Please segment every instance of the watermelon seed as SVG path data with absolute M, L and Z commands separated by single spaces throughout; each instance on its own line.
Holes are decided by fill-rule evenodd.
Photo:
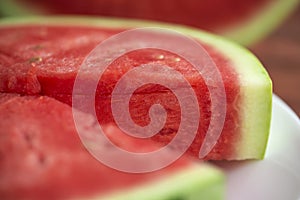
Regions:
M 33 149 L 34 147 L 33 141 L 34 137 L 34 134 L 33 133 L 23 132 L 23 136 L 26 143 L 29 149 Z
M 29 59 L 29 63 L 34 67 L 36 62 L 37 63 L 38 63 L 42 61 L 42 58 L 40 57 L 33 57 Z
M 43 61 L 42 60 L 42 58 L 40 57 L 33 57 L 29 59 L 29 63 L 35 63 Z

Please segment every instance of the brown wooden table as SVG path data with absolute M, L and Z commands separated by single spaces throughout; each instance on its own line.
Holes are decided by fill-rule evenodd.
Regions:
M 261 60 L 268 71 L 273 81 L 274 93 L 281 97 L 296 113 L 300 117 L 300 7 L 298 7 L 297 11 L 275 31 L 269 36 L 265 39 L 253 47 L 251 49 Z

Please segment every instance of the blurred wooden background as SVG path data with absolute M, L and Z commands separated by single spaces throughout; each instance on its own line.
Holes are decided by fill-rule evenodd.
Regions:
M 281 97 L 296 113 L 299 118 L 300 114 L 300 7 L 298 7 L 297 11 L 286 21 L 273 33 L 265 39 L 250 49 L 260 58 L 264 65 L 267 69 L 273 81 L 274 93 Z

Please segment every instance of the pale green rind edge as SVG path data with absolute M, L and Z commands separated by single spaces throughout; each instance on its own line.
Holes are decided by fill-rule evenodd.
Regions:
M 200 35 L 197 37 L 197 33 L 193 31 L 188 31 L 192 37 L 193 37 L 198 38 L 206 43 L 214 46 L 219 52 L 224 54 L 229 58 L 239 75 L 240 83 L 240 96 L 242 104 L 240 116 L 243 122 L 240 127 L 241 131 L 241 138 L 235 148 L 236 155 L 231 159 L 237 160 L 242 159 L 263 159 L 266 151 L 270 129 L 272 109 L 272 82 L 266 70 L 258 59 L 249 51 L 239 45 L 230 42 L 221 38 L 207 34 Z
M 261 63 L 253 54 L 246 50 L 241 48 L 232 48 L 228 45 L 226 49 L 218 49 L 222 52 L 226 53 L 230 52 L 230 57 L 234 58 L 233 62 L 240 77 L 240 85 L 241 111 L 240 115 L 242 119 L 242 123 L 240 127 L 241 131 L 241 138 L 236 146 L 235 152 L 237 153 L 233 159 L 237 160 L 246 158 L 251 159 L 263 159 L 264 157 L 268 141 L 271 122 L 272 106 L 272 82 L 267 72 Z M 240 56 L 241 52 L 248 58 Z
M 246 21 L 244 21 L 240 24 L 234 26 L 230 26 L 226 28 L 227 29 L 220 32 L 223 36 L 236 41 L 243 45 L 249 46 L 250 44 L 253 45 L 258 42 L 269 34 L 279 26 L 297 7 L 300 1 L 298 0 L 275 0 L 269 3 L 262 8 L 252 17 L 251 17 Z
M 210 45 L 211 45 L 229 58 L 239 75 L 241 87 L 241 93 L 242 109 L 241 118 L 243 122 L 241 125 L 241 133 L 242 137 L 236 146 L 236 155 L 230 159 L 262 159 L 264 156 L 270 129 L 272 98 L 272 82 L 267 72 L 257 58 L 250 52 L 244 48 L 220 37 L 189 27 L 164 23 L 158 23 L 146 21 L 134 20 L 124 20 L 116 18 L 104 18 L 82 17 L 65 17 L 61 16 L 53 17 L 48 17 L 34 16 L 36 17 L 12 18 L 8 18 L 4 20 L 0 20 L 0 26 L 17 26 L 21 24 L 41 24 L 66 25 L 95 26 L 111 28 L 124 28 L 147 27 L 152 27 L 169 28 L 190 36 Z
M 251 17 L 239 24 L 231 26 L 227 26 L 225 30 L 216 30 L 219 34 L 243 45 L 247 46 L 252 45 L 260 40 L 265 37 L 280 24 L 286 19 L 293 10 L 295 10 L 300 1 L 300 0 L 275 0 L 275 1 L 268 3 Z M 43 11 L 33 7 L 26 7 L 18 3 L 13 0 L 0 0 L 0 13 L 4 16 L 15 16 L 30 15 L 43 14 Z
M 95 196 L 88 199 L 93 200 L 159 200 L 170 200 L 174 199 L 197 200 L 219 200 L 224 199 L 225 193 L 225 179 L 223 174 L 218 170 L 206 164 L 202 163 L 202 165 L 194 165 L 183 169 L 164 178 L 154 181 L 150 183 L 140 185 L 129 189 L 131 190 L 122 190 L 118 191 L 99 197 Z

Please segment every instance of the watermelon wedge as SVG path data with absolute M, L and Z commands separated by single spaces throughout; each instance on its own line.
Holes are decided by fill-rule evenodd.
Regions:
M 77 0 L 73 1 L 63 0 L 2 0 L 0 4 L 0 9 L 4 14 L 9 16 L 29 14 L 65 14 L 96 15 L 122 17 L 130 18 L 154 20 L 176 23 L 192 26 L 217 33 L 232 39 L 242 44 L 247 45 L 252 44 L 265 36 L 277 27 L 297 6 L 300 0 L 255 0 L 249 1 L 227 0 L 218 1 L 180 0 L 172 2 L 168 0 L 155 1 L 149 0 L 145 0 L 141 1 L 137 0 Z
M 72 99 L 73 85 L 79 68 L 84 59 L 97 44 L 115 34 L 131 28 L 152 26 L 170 28 L 192 37 L 202 44 L 218 68 L 221 74 L 226 94 L 226 113 L 224 125 L 219 139 L 214 147 L 205 158 L 218 160 L 223 159 L 233 160 L 248 159 L 262 159 L 266 148 L 269 131 L 271 111 L 272 83 L 267 73 L 259 61 L 250 53 L 246 50 L 221 38 L 193 29 L 166 24 L 148 23 L 141 21 L 85 18 L 37 17 L 33 18 L 2 20 L 0 28 L 0 92 L 17 93 L 25 95 L 44 95 L 53 97 L 72 106 Z M 185 75 L 190 84 L 196 93 L 201 113 L 197 135 L 187 152 L 191 155 L 198 156 L 212 116 L 210 95 L 206 84 L 201 77 L 197 76 L 191 65 L 183 59 L 178 59 L 174 54 L 155 49 L 145 49 L 140 51 L 134 51 L 120 57 L 111 64 L 99 83 L 96 93 L 96 109 L 98 120 L 102 124 L 114 122 L 110 104 L 112 90 L 119 78 L 129 70 L 139 65 L 151 62 L 168 65 Z M 134 121 L 141 126 L 149 124 L 148 109 L 151 104 L 158 103 L 167 108 L 169 116 L 166 121 L 165 127 L 152 139 L 166 145 L 170 142 L 178 130 L 180 108 L 171 92 L 162 87 L 155 85 L 150 85 L 135 91 L 130 103 L 131 115 Z M 87 73 L 87 83 L 94 74 L 92 70 Z M 115 49 L 111 51 L 118 51 L 121 49 Z
M 196 163 L 192 160 L 182 157 L 171 165 L 161 170 L 152 173 L 136 174 L 125 173 L 109 168 L 93 158 L 83 146 L 78 136 L 73 119 L 71 107 L 52 98 L 40 96 L 27 96 L 23 97 L 1 94 L 0 115 L 0 194 L 0 199 L 75 199 L 136 200 L 143 199 L 147 200 L 184 199 L 208 199 L 217 200 L 222 199 L 224 188 L 224 177 L 220 171 L 206 164 Z M 129 147 L 133 150 L 139 151 L 141 147 L 150 151 L 155 145 L 152 140 L 142 141 L 132 141 L 117 128 L 108 124 L 105 129 L 111 140 L 121 147 Z M 94 119 L 87 114 L 81 113 L 83 123 L 75 125 L 85 128 L 87 135 L 98 134 L 93 124 Z M 11 96 L 9 100 L 5 96 Z

